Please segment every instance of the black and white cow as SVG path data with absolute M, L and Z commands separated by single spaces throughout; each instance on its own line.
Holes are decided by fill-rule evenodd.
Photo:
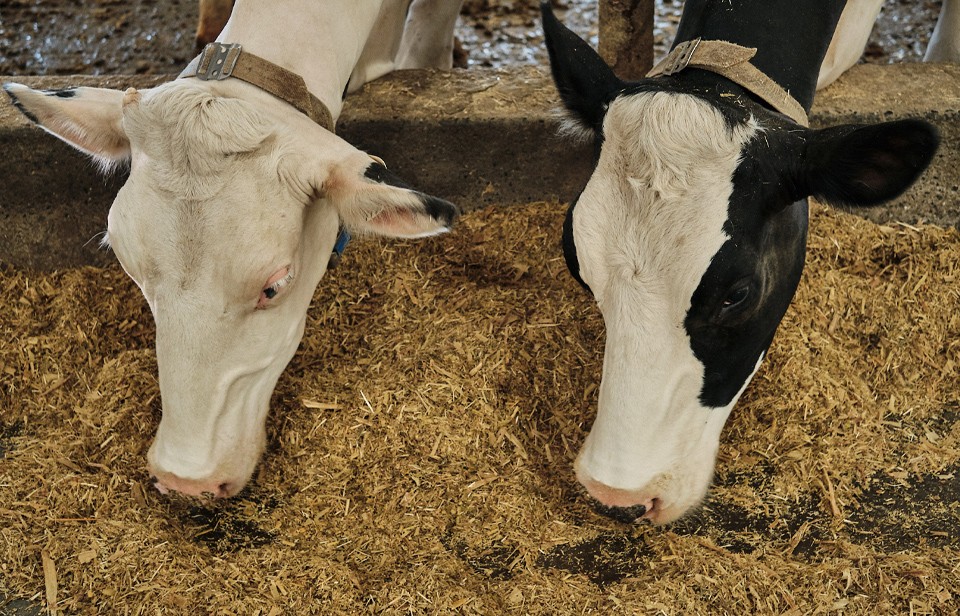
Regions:
M 722 428 L 732 408 L 757 369 L 794 294 L 803 269 L 808 218 L 808 195 L 836 204 L 869 206 L 894 198 L 913 183 L 929 163 L 939 143 L 933 126 L 914 120 L 810 130 L 773 109 L 755 93 L 712 71 L 689 67 L 672 74 L 624 84 L 585 42 L 558 22 L 546 2 L 541 6 L 553 75 L 568 116 L 568 129 L 594 140 L 596 169 L 568 212 L 563 229 L 563 249 L 571 273 L 595 296 L 606 325 L 606 343 L 597 417 L 574 465 L 579 482 L 619 519 L 645 518 L 657 524 L 673 521 L 702 501 L 711 480 Z M 826 0 L 815 4 L 784 0 L 687 0 L 674 46 L 694 39 L 727 41 L 758 50 L 750 63 L 794 98 L 801 115 L 811 107 L 821 62 L 845 2 Z

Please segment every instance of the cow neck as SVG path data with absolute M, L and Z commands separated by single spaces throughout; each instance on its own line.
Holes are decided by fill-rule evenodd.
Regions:
M 751 65 L 791 96 L 808 113 L 813 101 L 819 69 L 844 6 L 846 0 L 827 0 L 818 3 L 816 10 L 811 9 L 808 3 L 795 0 L 738 0 L 734 2 L 718 2 L 714 0 L 686 0 L 673 48 L 698 38 L 704 41 L 723 41 L 757 51 L 749 60 Z M 697 69 L 677 74 L 681 81 L 691 80 L 686 73 L 697 74 Z M 737 84 L 741 88 L 751 93 L 751 88 Z M 698 76 L 692 82 L 703 81 Z
M 244 52 L 241 45 L 216 42 L 207 45 L 201 54 L 190 63 L 180 74 L 179 78 L 195 77 L 204 81 L 219 81 L 230 78 L 236 78 L 251 84 L 288 103 L 322 127 L 332 132 L 336 129 L 331 112 L 323 102 L 309 91 L 303 78 L 299 75 L 293 72 L 248 52 Z

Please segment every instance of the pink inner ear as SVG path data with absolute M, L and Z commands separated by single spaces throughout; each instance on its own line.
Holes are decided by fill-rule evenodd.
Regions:
M 416 216 L 412 211 L 405 209 L 389 208 L 383 210 L 367 222 L 377 231 L 386 234 L 395 235 L 405 235 L 422 233 L 424 230 L 421 226 L 417 224 Z

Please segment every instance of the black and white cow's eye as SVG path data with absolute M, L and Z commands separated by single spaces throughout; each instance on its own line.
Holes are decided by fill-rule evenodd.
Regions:
M 722 303 L 722 308 L 732 308 L 742 303 L 747 300 L 750 294 L 749 286 L 743 286 L 733 289 L 727 296 Z
M 731 318 L 750 305 L 750 301 L 752 294 L 752 287 L 749 280 L 743 280 L 731 287 L 720 304 L 717 316 L 720 319 Z

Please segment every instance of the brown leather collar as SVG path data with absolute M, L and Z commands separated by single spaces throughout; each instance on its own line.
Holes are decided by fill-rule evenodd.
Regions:
M 184 69 L 179 78 L 195 77 L 202 80 L 222 80 L 232 77 L 248 82 L 292 105 L 322 127 L 332 132 L 336 129 L 331 113 L 322 101 L 309 92 L 303 78 L 299 75 L 250 53 L 243 52 L 240 44 L 210 43 L 204 48 L 203 52 Z
M 703 69 L 721 75 L 743 87 L 766 102 L 774 108 L 802 126 L 809 126 L 807 115 L 802 105 L 774 81 L 749 62 L 758 49 L 744 47 L 733 43 L 717 40 L 702 40 L 698 38 L 677 45 L 672 51 L 647 74 L 648 78 L 674 74 L 688 67 Z

